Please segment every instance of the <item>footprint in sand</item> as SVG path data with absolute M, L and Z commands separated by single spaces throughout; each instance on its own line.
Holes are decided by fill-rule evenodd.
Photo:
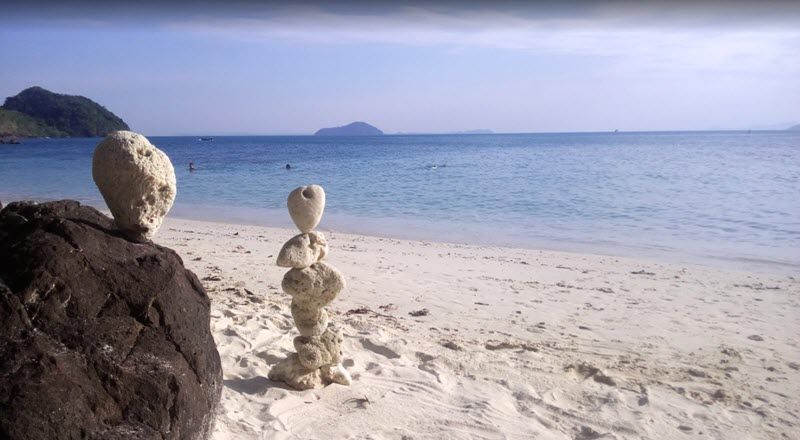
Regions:
M 420 352 L 417 352 L 416 355 L 417 359 L 422 362 L 418 366 L 419 369 L 428 373 L 432 375 L 436 378 L 437 382 L 442 383 L 441 377 L 439 372 L 433 362 L 436 358 L 435 356 Z
M 564 371 L 574 371 L 581 379 L 587 379 L 591 378 L 596 382 L 610 386 L 617 386 L 616 382 L 598 368 L 586 363 L 580 363 L 576 364 L 571 364 L 564 367 Z
M 397 359 L 401 357 L 398 353 L 388 347 L 376 344 L 366 338 L 363 338 L 359 340 L 364 348 L 389 359 Z

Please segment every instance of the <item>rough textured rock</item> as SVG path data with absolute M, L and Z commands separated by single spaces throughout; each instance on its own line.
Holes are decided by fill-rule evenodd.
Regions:
M 110 134 L 96 147 L 93 158 L 93 178 L 101 193 L 119 228 L 133 240 L 149 240 L 154 236 L 174 201 L 176 194 L 176 179 L 173 167 L 167 155 L 155 147 L 142 135 L 128 131 L 117 131 Z
M 297 188 L 291 192 L 287 200 L 287 206 L 292 219 L 301 232 L 307 233 L 316 227 L 321 219 L 324 209 L 326 200 L 324 191 L 322 187 L 318 185 L 310 185 Z
M 329 317 L 325 308 L 345 287 L 344 277 L 333 267 L 320 260 L 326 256 L 328 249 L 323 233 L 310 230 L 319 223 L 324 208 L 325 198 L 324 190 L 316 185 L 296 188 L 289 196 L 287 204 L 292 218 L 303 233 L 292 238 L 284 244 L 277 260 L 279 266 L 293 268 L 284 275 L 282 283 L 283 290 L 292 296 L 291 310 L 292 316 L 301 335 L 294 339 L 294 347 L 297 352 L 292 354 L 271 368 L 269 375 L 270 379 L 284 382 L 294 389 L 308 389 L 333 383 L 350 385 L 351 377 L 342 364 L 342 350 L 343 332 L 339 329 L 329 325 Z
M 308 369 L 300 363 L 297 353 L 293 353 L 271 368 L 268 374 L 270 380 L 282 382 L 297 390 L 304 390 L 316 388 L 323 384 L 322 379 L 322 373 L 321 369 Z
M 286 273 L 282 281 L 283 290 L 308 307 L 322 307 L 332 302 L 345 286 L 345 279 L 338 270 L 324 262 L 319 262 L 303 269 L 292 269 Z
M 299 303 L 293 299 L 291 306 L 291 314 L 299 331 L 302 336 L 317 336 L 322 334 L 327 328 L 329 320 L 328 314 L 324 308 L 309 306 L 303 303 Z
M 336 364 L 340 363 L 342 360 L 341 344 L 343 340 L 343 334 L 341 330 L 328 328 L 321 336 L 299 336 L 294 339 L 293 343 L 300 362 L 303 366 L 309 369 L 317 369 L 325 365 Z
M 111 220 L 94 209 L 70 200 L 41 204 L 11 203 L 0 212 L 0 438 L 7 439 L 208 439 L 223 385 L 220 361 L 209 327 L 209 299 L 195 275 L 186 269 L 176 252 L 153 244 L 132 242 L 117 232 Z
M 321 378 L 323 383 L 336 383 L 347 386 L 351 385 L 352 379 L 350 375 L 341 363 L 334 365 L 327 365 L 320 368 Z
M 328 246 L 324 236 L 321 232 L 312 231 L 306 234 L 299 234 L 287 241 L 282 248 L 277 258 L 277 265 L 280 267 L 288 267 L 301 269 L 307 267 L 324 258 L 328 251 Z

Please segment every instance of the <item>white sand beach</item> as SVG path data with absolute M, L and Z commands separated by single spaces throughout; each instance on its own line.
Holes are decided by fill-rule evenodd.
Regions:
M 274 265 L 278 251 L 294 230 L 168 219 L 156 241 L 179 252 L 188 267 L 202 279 L 212 301 L 211 327 L 222 359 L 225 383 L 214 439 L 341 439 L 535 438 L 556 439 L 679 439 L 694 438 L 757 439 L 798 438 L 800 434 L 800 279 L 796 276 L 748 273 L 583 254 L 400 240 L 325 232 L 331 247 L 327 259 L 345 274 L 349 287 L 330 305 L 331 320 L 343 325 L 345 364 L 355 380 L 350 387 L 335 385 L 299 393 L 267 379 L 269 368 L 290 351 L 296 332 L 289 310 L 289 297 L 279 289 L 284 270 Z

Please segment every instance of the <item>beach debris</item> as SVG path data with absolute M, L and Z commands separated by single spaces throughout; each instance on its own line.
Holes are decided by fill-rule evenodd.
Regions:
M 378 308 L 385 312 L 389 312 L 394 311 L 398 308 L 397 307 L 396 305 L 392 303 L 387 303 L 389 304 L 381 305 Z
M 277 266 L 291 268 L 284 276 L 281 284 L 284 291 L 292 297 L 291 314 L 300 335 L 294 338 L 293 344 L 296 351 L 273 366 L 267 374 L 270 380 L 283 382 L 296 390 L 306 390 L 333 383 L 350 385 L 351 377 L 342 364 L 343 358 L 341 347 L 343 340 L 343 331 L 330 322 L 325 306 L 332 302 L 346 286 L 345 279 L 337 269 L 322 260 L 328 252 L 328 246 L 322 233 L 312 230 L 320 221 L 325 206 L 325 194 L 323 188 L 317 185 L 299 187 L 290 193 L 287 204 L 291 217 L 302 233 L 291 238 L 284 245 L 277 258 Z
M 600 439 L 606 435 L 597 431 L 596 431 L 590 427 L 586 426 L 580 426 L 576 431 L 574 437 L 573 435 L 574 440 L 593 440 Z
M 176 179 L 173 166 L 168 156 L 149 142 L 147 138 L 140 134 L 128 131 L 114 131 L 99 143 L 94 152 L 92 170 L 93 179 L 113 216 L 117 227 L 130 239 L 136 241 L 148 241 L 156 234 L 173 203 L 176 195 Z
M 462 347 L 458 344 L 453 341 L 447 340 L 443 340 L 439 343 L 444 347 L 453 350 L 457 351 L 461 351 Z
M 631 274 L 638 275 L 644 275 L 653 276 L 656 274 L 653 272 L 649 272 L 642 269 L 643 270 L 634 271 L 630 272 Z
M 409 312 L 409 315 L 413 317 L 417 317 L 426 316 L 430 314 L 430 312 L 426 307 L 422 309 Z
M 495 341 L 487 341 L 484 346 L 488 350 L 492 351 L 508 349 L 515 350 L 537 352 L 539 351 L 538 347 L 537 347 L 531 343 L 523 342 Z
M 635 271 L 631 272 L 631 275 L 654 275 L 657 273 L 653 272 L 649 272 L 643 269 L 639 270 L 633 270 Z
M 349 403 L 351 402 L 355 403 L 357 408 L 361 409 L 365 409 L 367 405 L 372 403 L 372 401 L 366 396 L 362 397 L 364 398 L 351 398 L 346 400 L 345 403 Z
M 602 371 L 598 368 L 590 364 L 584 362 L 580 362 L 575 364 L 571 364 L 564 367 L 564 371 L 574 371 L 581 377 L 585 379 L 591 378 L 596 382 L 610 386 L 616 386 L 616 382 Z

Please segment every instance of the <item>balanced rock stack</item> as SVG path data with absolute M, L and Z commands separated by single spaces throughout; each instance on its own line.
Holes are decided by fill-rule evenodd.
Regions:
M 328 252 L 328 246 L 322 233 L 313 230 L 321 219 L 325 204 L 325 194 L 323 188 L 317 185 L 310 185 L 295 189 L 290 193 L 287 204 L 292 220 L 302 232 L 285 243 L 277 258 L 278 266 L 291 268 L 285 275 L 282 282 L 282 289 L 292 296 L 291 312 L 300 334 L 293 341 L 296 352 L 272 367 L 268 375 L 271 380 L 284 382 L 294 389 L 303 390 L 333 383 L 347 385 L 351 383 L 350 374 L 343 368 L 341 345 L 344 336 L 341 330 L 329 322 L 328 315 L 324 307 L 335 299 L 345 286 L 345 281 L 340 272 L 330 265 L 322 261 Z

